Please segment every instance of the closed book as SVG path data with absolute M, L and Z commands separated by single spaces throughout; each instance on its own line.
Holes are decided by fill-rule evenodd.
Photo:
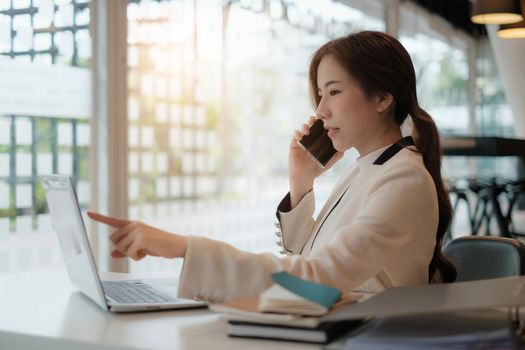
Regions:
M 313 328 L 288 326 L 229 320 L 228 323 L 228 336 L 235 337 L 269 339 L 280 340 L 311 343 L 326 344 L 351 331 L 364 322 L 356 320 L 320 323 L 317 327 Z
M 301 279 L 284 271 L 282 271 L 271 275 L 273 281 L 276 283 L 260 295 L 259 311 L 263 312 L 286 313 L 307 316 L 320 316 L 326 314 L 343 295 L 341 291 L 329 286 Z M 358 301 L 362 295 L 358 293 L 351 293 L 345 296 L 345 302 Z
M 349 303 L 356 302 L 364 296 L 360 293 L 348 293 L 341 297 L 341 292 L 336 297 L 332 296 L 324 305 L 320 300 L 312 301 L 291 291 L 278 284 L 275 284 L 260 295 L 259 300 L 258 311 L 266 313 L 275 313 L 292 314 L 306 316 L 321 316 L 327 314 L 334 305 L 338 305 L 342 303 Z M 320 293 L 316 296 L 319 298 Z
M 304 316 L 292 314 L 278 313 L 264 313 L 259 311 L 259 296 L 250 298 L 233 300 L 219 304 L 213 304 L 209 305 L 209 309 L 216 312 L 222 313 L 224 318 L 228 321 L 250 322 L 254 323 L 276 325 L 291 326 L 313 328 L 317 327 L 320 322 L 320 317 Z
M 259 295 L 251 298 L 240 299 L 228 301 L 220 304 L 213 304 L 209 305 L 209 309 L 216 312 L 222 313 L 224 318 L 228 321 L 233 321 L 248 322 L 262 324 L 279 325 L 295 327 L 315 328 L 323 321 L 320 316 L 301 315 L 293 313 L 275 312 L 261 312 L 261 304 Z M 348 303 L 356 303 L 356 295 L 352 293 L 342 297 L 331 309 L 327 316 L 338 310 Z

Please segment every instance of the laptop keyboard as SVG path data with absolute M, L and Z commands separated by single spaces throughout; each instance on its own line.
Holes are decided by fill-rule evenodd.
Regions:
M 149 285 L 140 281 L 103 281 L 102 283 L 104 291 L 107 296 L 120 303 L 160 303 L 177 301 L 175 299 L 163 294 Z

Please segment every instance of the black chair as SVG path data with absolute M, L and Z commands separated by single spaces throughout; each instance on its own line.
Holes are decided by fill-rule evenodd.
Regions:
M 476 236 L 467 236 L 455 239 L 449 242 L 443 249 L 443 253 L 455 263 L 457 270 L 457 277 L 455 282 L 467 281 L 525 275 L 525 245 L 516 239 L 498 237 Z

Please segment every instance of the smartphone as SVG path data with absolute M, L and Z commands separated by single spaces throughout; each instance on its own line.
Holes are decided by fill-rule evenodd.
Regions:
M 323 169 L 337 151 L 334 147 L 332 141 L 328 135 L 323 123 L 322 119 L 317 119 L 311 127 L 309 135 L 305 135 L 300 141 L 296 141 L 301 148 Z

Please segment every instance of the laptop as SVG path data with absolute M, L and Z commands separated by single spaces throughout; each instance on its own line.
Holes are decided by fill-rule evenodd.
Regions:
M 57 175 L 42 175 L 41 178 L 53 224 L 58 237 L 59 242 L 70 280 L 82 293 L 106 311 L 117 312 L 126 312 L 205 307 L 205 303 L 192 300 L 176 298 L 178 280 L 170 278 L 153 280 L 119 280 L 101 281 L 96 266 L 91 249 L 72 180 L 69 176 Z

